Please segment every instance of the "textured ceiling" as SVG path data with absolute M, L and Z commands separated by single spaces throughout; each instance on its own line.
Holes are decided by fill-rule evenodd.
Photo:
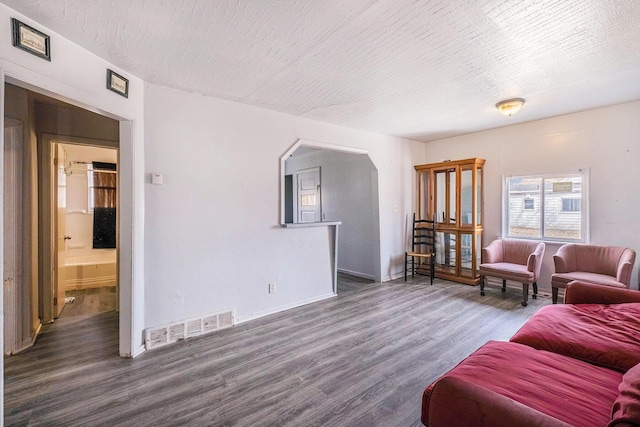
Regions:
M 269 0 L 1 0 L 6 4 L 145 81 L 345 126 L 426 141 L 491 128 L 640 99 L 640 0 Z M 519 96 L 528 100 L 522 110 L 511 118 L 501 116 L 493 106 L 498 100 Z

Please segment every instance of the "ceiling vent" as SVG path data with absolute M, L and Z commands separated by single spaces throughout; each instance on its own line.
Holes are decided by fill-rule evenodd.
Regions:
M 228 328 L 234 326 L 234 312 L 232 310 L 214 314 L 210 314 L 200 317 L 151 328 L 145 329 L 145 347 L 147 351 L 180 341 L 189 338 Z

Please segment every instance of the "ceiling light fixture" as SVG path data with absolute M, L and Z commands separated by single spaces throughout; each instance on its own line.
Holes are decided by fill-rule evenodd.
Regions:
M 525 99 L 521 98 L 514 98 L 501 101 L 496 104 L 496 108 L 503 114 L 509 117 L 518 112 L 525 102 Z

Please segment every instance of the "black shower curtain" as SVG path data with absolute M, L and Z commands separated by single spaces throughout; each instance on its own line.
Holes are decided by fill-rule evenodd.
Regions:
M 116 181 L 117 183 L 116 165 L 112 163 L 97 162 L 93 162 L 93 185 L 94 207 L 93 236 L 93 249 L 116 248 Z

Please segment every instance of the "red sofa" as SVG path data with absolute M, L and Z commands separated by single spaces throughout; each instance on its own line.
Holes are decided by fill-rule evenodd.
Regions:
M 567 287 L 565 305 L 546 306 L 537 313 L 507 342 L 490 341 L 465 359 L 426 389 L 422 400 L 422 423 L 427 426 L 616 426 L 621 427 L 640 426 L 640 292 L 579 282 L 571 282 Z

